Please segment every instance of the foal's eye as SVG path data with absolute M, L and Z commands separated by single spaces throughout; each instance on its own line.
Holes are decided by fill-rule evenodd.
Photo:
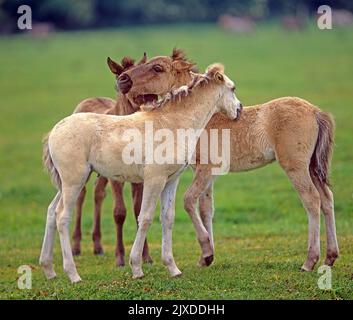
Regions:
M 163 67 L 160 65 L 154 65 L 153 68 L 154 71 L 158 73 L 163 72 Z

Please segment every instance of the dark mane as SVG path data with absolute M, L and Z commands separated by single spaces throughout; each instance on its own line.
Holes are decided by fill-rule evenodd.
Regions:
M 172 54 L 171 57 L 173 60 L 180 60 L 187 61 L 187 59 L 185 53 L 182 49 L 177 48 L 173 48 Z
M 180 60 L 180 61 L 184 61 L 190 63 L 192 67 L 191 66 L 191 71 L 196 73 L 199 72 L 198 67 L 197 69 L 196 63 L 191 60 L 187 58 L 185 53 L 184 50 L 177 48 L 173 48 L 172 54 L 171 57 L 173 61 Z

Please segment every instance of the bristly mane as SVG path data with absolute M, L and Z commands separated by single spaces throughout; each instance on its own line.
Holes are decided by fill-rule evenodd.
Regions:
M 184 61 L 190 63 L 192 66 L 190 70 L 191 71 L 195 73 L 198 73 L 199 71 L 197 67 L 195 62 L 187 58 L 185 52 L 181 49 L 177 48 L 173 48 L 172 54 L 171 57 L 173 61 L 178 60 Z
M 171 57 L 173 60 L 180 60 L 187 61 L 187 59 L 185 53 L 182 49 L 177 48 L 173 48 L 172 54 Z
M 207 68 L 206 73 L 204 74 L 193 73 L 193 78 L 191 82 L 187 85 L 182 86 L 176 89 L 174 89 L 167 93 L 160 101 L 142 105 L 140 107 L 142 111 L 150 111 L 156 109 L 161 108 L 170 102 L 179 101 L 183 98 L 187 96 L 194 91 L 195 88 L 208 84 L 213 78 L 216 72 L 224 73 L 224 69 L 223 65 L 219 64 L 213 64 Z

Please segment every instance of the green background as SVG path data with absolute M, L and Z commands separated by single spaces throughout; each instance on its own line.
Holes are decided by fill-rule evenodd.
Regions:
M 51 299 L 250 299 L 352 299 L 353 222 L 353 150 L 352 145 L 353 123 L 353 29 L 319 30 L 313 27 L 301 32 L 288 33 L 270 24 L 259 27 L 253 34 L 235 35 L 226 33 L 212 25 L 193 25 L 134 28 L 89 32 L 56 33 L 44 38 L 34 38 L 28 35 L 0 37 L 0 298 Z M 322 292 L 317 285 L 319 275 L 316 268 L 312 273 L 300 273 L 299 269 L 306 257 L 307 239 L 307 216 L 288 179 L 276 163 L 251 172 L 221 176 L 215 184 L 215 262 L 210 268 L 198 268 L 197 263 L 200 252 L 191 221 L 183 209 L 182 196 L 193 178 L 190 170 L 183 175 L 178 191 L 174 237 L 174 255 L 184 276 L 172 280 L 160 260 L 161 240 L 161 228 L 157 214 L 148 235 L 154 265 L 144 266 L 145 278 L 132 281 L 130 267 L 116 268 L 114 255 L 115 229 L 112 213 L 113 202 L 110 189 L 104 205 L 102 217 L 103 243 L 106 255 L 97 257 L 92 254 L 91 233 L 93 212 L 92 175 L 83 216 L 83 254 L 75 259 L 83 282 L 72 286 L 62 270 L 62 261 L 58 238 L 56 242 L 54 255 L 58 279 L 47 281 L 38 265 L 38 261 L 46 218 L 46 209 L 55 193 L 48 176 L 41 167 L 41 138 L 58 121 L 71 113 L 78 101 L 91 96 L 115 96 L 114 80 L 105 63 L 107 55 L 117 59 L 129 54 L 138 60 L 146 50 L 149 56 L 171 53 L 173 46 L 184 48 L 190 58 L 197 62 L 201 70 L 213 62 L 224 62 L 227 74 L 237 83 L 238 96 L 245 105 L 258 104 L 281 96 L 292 95 L 302 97 L 334 115 L 337 124 L 336 139 L 332 169 L 332 179 L 335 202 L 338 238 L 341 254 L 332 271 L 332 290 Z M 131 209 L 130 186 L 125 187 L 128 215 L 124 230 L 128 256 L 135 235 L 136 227 Z M 31 265 L 33 272 L 33 290 L 18 290 L 17 285 L 17 268 L 24 264 Z M 322 261 L 325 255 L 325 235 L 323 222 L 321 231 Z

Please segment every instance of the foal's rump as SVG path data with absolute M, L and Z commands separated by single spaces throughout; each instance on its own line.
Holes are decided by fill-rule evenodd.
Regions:
M 309 168 L 311 176 L 317 180 L 322 185 L 329 185 L 329 181 L 328 176 L 332 154 L 334 129 L 334 121 L 331 114 L 322 111 L 317 107 L 305 100 L 295 97 L 284 97 L 269 102 L 266 112 L 266 131 L 270 140 L 273 145 L 276 152 L 276 158 L 283 166 L 289 169 L 304 165 Z
M 91 140 L 94 134 L 94 129 L 91 117 L 87 117 L 88 114 L 82 114 L 78 113 L 65 118 L 56 124 L 50 133 L 43 139 L 43 164 L 50 174 L 53 185 L 59 190 L 61 191 L 63 174 L 65 176 L 65 180 L 70 181 L 81 178 L 82 175 L 87 175 L 88 167 L 87 162 Z

